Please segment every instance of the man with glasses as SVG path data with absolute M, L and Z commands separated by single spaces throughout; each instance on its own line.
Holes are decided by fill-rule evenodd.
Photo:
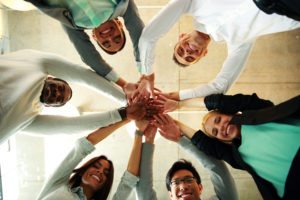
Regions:
M 81 133 L 82 131 L 91 130 L 117 122 L 126 118 L 133 119 L 139 119 L 145 115 L 146 111 L 143 105 L 136 103 L 132 105 L 102 113 L 72 117 L 66 117 L 55 115 L 40 115 L 44 106 L 58 107 L 63 105 L 69 101 L 72 96 L 72 90 L 67 82 L 79 84 L 90 88 L 101 94 L 103 94 L 122 105 L 126 105 L 126 99 L 124 93 L 118 88 L 113 86 L 105 79 L 99 76 L 91 70 L 79 65 L 73 63 L 57 55 L 53 54 L 30 50 L 23 50 L 0 56 L 0 144 L 18 131 L 23 130 L 31 133 L 42 134 L 47 134 L 64 133 L 68 134 Z M 109 91 L 104 93 L 103 91 Z
M 177 141 L 180 147 L 189 155 L 191 155 L 199 162 L 210 172 L 210 176 L 216 195 L 214 195 L 209 199 L 234 200 L 238 200 L 238 194 L 234 180 L 224 162 L 211 157 L 198 150 L 189 139 L 183 136 Z M 173 164 L 171 168 L 168 171 L 166 177 L 166 185 L 170 199 L 173 200 L 182 199 L 199 200 L 204 188 L 201 182 L 200 176 L 191 163 L 183 159 L 181 159 Z M 140 171 L 140 181 L 138 182 L 136 190 L 138 199 L 149 200 L 154 200 L 158 199 L 156 193 L 153 188 L 153 165 L 154 145 L 152 140 L 152 143 L 147 142 L 143 144 Z M 159 130 L 169 134 L 175 132 L 180 132 L 179 128 L 169 116 L 165 114 L 164 126 L 159 125 L 156 121 L 152 124 L 160 129 Z
M 268 15 L 258 9 L 252 1 L 246 0 L 219 0 L 215 1 L 205 0 L 171 0 L 147 25 L 144 29 L 139 41 L 139 47 L 141 62 L 141 67 L 140 71 L 147 76 L 152 78 L 149 84 L 154 85 L 154 71 L 153 66 L 155 55 L 155 47 L 158 39 L 168 32 L 172 27 L 185 13 L 193 16 L 195 29 L 188 33 L 181 33 L 174 49 L 174 61 L 181 66 L 188 66 L 197 62 L 208 54 L 208 47 L 212 40 L 219 42 L 226 42 L 228 51 L 228 55 L 215 79 L 209 83 L 195 88 L 172 93 L 166 96 L 175 100 L 183 100 L 192 98 L 201 97 L 216 93 L 225 93 L 239 76 L 243 69 L 249 54 L 256 38 L 263 35 L 295 29 L 300 27 L 300 22 L 288 18 L 277 14 Z

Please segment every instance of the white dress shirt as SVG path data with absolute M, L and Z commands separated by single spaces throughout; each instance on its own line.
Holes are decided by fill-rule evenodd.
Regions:
M 191 89 L 180 91 L 180 100 L 191 98 L 206 96 L 215 93 L 222 93 L 226 92 L 238 77 L 245 65 L 247 59 L 255 40 L 258 36 L 273 33 L 295 29 L 300 27 L 300 23 L 287 17 L 275 14 L 268 15 L 259 10 L 252 1 L 246 0 L 171 0 L 149 23 L 144 29 L 139 42 L 139 47 L 141 62 L 141 67 L 140 72 L 148 75 L 154 72 L 153 67 L 155 52 L 155 47 L 157 40 L 165 34 L 179 19 L 183 14 L 188 14 L 194 16 L 194 26 L 196 30 L 208 34 L 217 42 L 222 41 L 227 43 L 228 54 L 226 59 L 223 64 L 221 71 L 217 74 L 216 78 L 209 83 L 205 85 Z
M 6 54 L 0 56 L 0 144 L 13 134 L 25 128 L 30 132 L 43 134 L 60 133 L 79 133 L 85 130 L 95 129 L 102 126 L 106 126 L 121 120 L 121 116 L 117 110 L 110 111 L 105 113 L 99 113 L 91 115 L 75 117 L 67 117 L 51 115 L 40 115 L 43 106 L 40 101 L 40 97 L 44 82 L 49 75 L 62 79 L 70 83 L 76 83 L 87 86 L 116 101 L 123 105 L 127 104 L 124 93 L 118 88 L 105 79 L 99 76 L 94 72 L 81 66 L 68 61 L 62 57 L 53 54 L 30 50 L 23 50 L 17 52 Z

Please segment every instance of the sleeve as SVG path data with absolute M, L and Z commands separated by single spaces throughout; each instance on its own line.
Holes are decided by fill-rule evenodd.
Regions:
M 116 192 L 113 197 L 112 199 L 115 200 L 123 200 L 128 199 L 133 189 L 136 185 L 139 180 L 139 178 L 130 173 L 131 172 L 125 171 L 117 188 Z
M 191 142 L 195 145 L 197 149 L 203 152 L 208 155 L 213 157 L 219 160 L 223 160 L 230 164 L 233 167 L 239 169 L 239 165 L 236 162 L 233 156 L 232 149 L 231 145 L 226 144 L 215 139 L 210 138 L 204 134 L 201 130 L 198 130 L 193 136 L 191 140 Z
M 71 151 L 66 157 L 59 165 L 54 172 L 49 178 L 46 182 L 37 198 L 38 200 L 41 199 L 54 190 L 59 186 L 63 184 L 67 185 L 71 174 L 74 169 L 80 162 L 80 161 L 93 151 L 95 148 L 85 137 L 78 140 L 77 141 L 74 148 Z
M 125 95 L 118 86 L 110 82 L 102 77 L 97 75 L 96 73 L 91 70 L 84 67 L 71 62 L 57 55 L 53 54 L 46 54 L 42 64 L 44 68 L 45 73 L 62 79 L 70 83 L 74 83 L 86 86 L 103 95 L 121 104 L 122 105 L 126 105 L 126 100 Z
M 140 171 L 140 181 L 138 182 L 136 190 L 138 199 L 147 200 L 157 200 L 156 192 L 153 188 L 153 164 L 154 146 L 153 144 L 145 143 L 143 143 L 142 152 L 141 162 Z
M 26 127 L 24 131 L 34 134 L 42 135 L 63 134 L 78 134 L 90 130 L 95 130 L 100 127 L 104 127 L 113 124 L 122 120 L 118 110 L 109 111 L 102 113 L 92 114 L 73 117 L 69 117 L 52 115 L 38 115 L 31 124 Z
M 228 54 L 226 59 L 224 62 L 220 72 L 219 72 L 214 80 L 205 85 L 190 89 L 179 91 L 180 100 L 184 100 L 186 99 L 200 97 L 204 97 L 213 94 L 222 93 L 226 93 L 232 85 L 236 80 L 244 68 L 249 54 L 254 44 L 254 41 L 252 42 L 245 43 L 239 46 L 228 46 Z
M 152 66 L 154 62 L 155 56 L 155 47 L 157 40 L 170 30 L 173 25 L 179 20 L 180 16 L 187 12 L 188 12 L 189 8 L 191 4 L 191 0 L 171 0 L 149 23 L 144 29 L 140 38 L 139 43 L 139 48 L 141 63 L 141 67 L 139 70 L 140 73 L 148 75 L 153 73 L 154 71 Z
M 90 40 L 90 37 L 83 31 L 85 30 L 77 30 L 64 25 L 63 24 L 63 28 L 79 54 L 83 62 L 87 64 L 89 66 L 94 70 L 101 76 L 111 81 L 116 82 L 119 78 L 117 74 L 113 70 L 111 66 L 107 63 L 105 61 Z
M 196 148 L 188 138 L 184 137 L 183 137 L 179 140 L 179 144 L 181 148 L 182 148 L 188 153 L 194 156 L 197 160 L 199 162 L 207 169 L 210 171 L 211 179 L 216 194 L 218 198 L 218 199 L 222 199 L 227 200 L 227 199 L 234 200 L 238 200 L 238 194 L 234 180 L 224 162 L 211 157 L 200 151 Z
M 259 98 L 256 93 L 251 94 L 253 95 L 247 95 L 239 94 L 233 95 L 213 94 L 205 97 L 204 100 L 205 105 L 208 110 L 213 110 L 217 109 L 224 113 L 233 114 L 234 114 L 240 111 L 251 110 L 260 109 L 275 105 L 271 102 L 271 101 Z
M 134 0 L 129 0 L 129 3 L 126 11 L 123 16 L 125 24 L 126 27 L 128 31 L 132 42 L 134 53 L 135 59 L 137 63 L 138 66 L 140 62 L 140 58 L 138 46 L 139 39 L 141 35 L 144 25 L 143 21 L 142 21 L 140 16 L 136 5 L 134 2 Z

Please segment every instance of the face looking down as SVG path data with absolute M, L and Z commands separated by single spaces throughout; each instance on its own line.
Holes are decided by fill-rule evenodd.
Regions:
M 184 66 L 188 66 L 197 62 L 203 57 L 206 56 L 207 52 L 208 52 L 207 48 L 210 41 L 210 37 L 207 35 L 203 33 L 197 31 L 193 31 L 190 33 L 184 33 L 180 35 L 179 40 L 174 49 L 174 57 L 177 61 L 178 62 Z
M 126 40 L 124 32 L 122 23 L 117 19 L 112 19 L 114 20 L 109 20 L 105 22 L 96 28 L 92 31 L 93 38 L 97 41 L 98 45 L 106 52 L 110 54 L 113 54 L 119 51 L 124 47 Z
M 44 105 L 48 106 L 57 107 L 61 106 L 68 102 L 72 96 L 72 91 L 69 85 L 64 81 L 60 79 L 56 79 L 54 78 L 48 77 L 45 81 L 41 96 L 41 101 Z

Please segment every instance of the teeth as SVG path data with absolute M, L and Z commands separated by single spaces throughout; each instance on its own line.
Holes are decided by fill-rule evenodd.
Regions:
M 98 176 L 94 175 L 91 176 L 94 178 L 99 182 L 100 182 L 100 178 Z
M 107 29 L 101 32 L 101 34 L 106 34 L 110 32 L 111 28 L 110 28 L 108 29 Z

